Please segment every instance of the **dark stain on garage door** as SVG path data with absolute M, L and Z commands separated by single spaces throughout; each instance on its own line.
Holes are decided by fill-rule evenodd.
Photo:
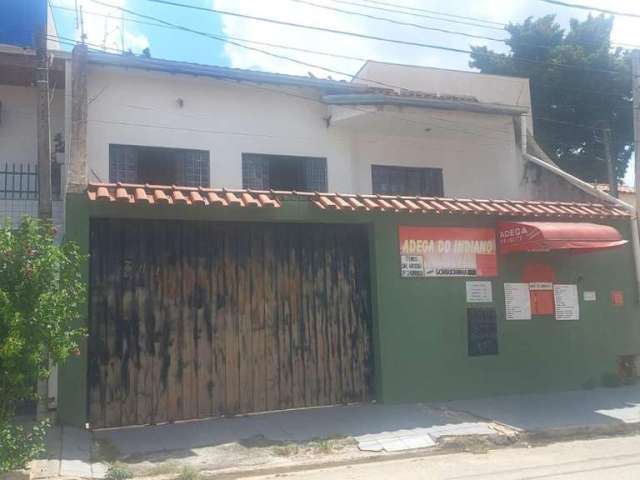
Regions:
M 373 379 L 370 332 L 371 326 L 367 229 L 357 225 L 232 223 L 103 219 L 91 220 L 89 359 L 89 409 L 92 428 L 161 422 L 251 412 L 365 401 L 370 398 Z

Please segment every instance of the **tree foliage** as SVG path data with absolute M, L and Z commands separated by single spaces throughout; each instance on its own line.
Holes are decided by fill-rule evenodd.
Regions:
M 583 21 L 571 19 L 569 31 L 564 31 L 551 14 L 537 19 L 529 18 L 520 24 L 510 24 L 506 28 L 510 35 L 507 43 L 511 51 L 505 54 L 492 51 L 485 47 L 472 47 L 470 66 L 487 73 L 529 78 L 536 139 L 551 157 L 556 159 L 561 167 L 587 181 L 606 181 L 608 177 L 603 144 L 603 130 L 609 128 L 612 133 L 612 155 L 615 159 L 616 175 L 619 179 L 624 176 L 633 148 L 633 132 L 631 68 L 630 52 L 620 48 L 611 49 L 610 38 L 614 17 L 590 16 Z
M 16 406 L 21 402 L 35 398 L 34 385 L 38 378 L 47 378 L 49 374 L 49 362 L 60 363 L 76 350 L 83 331 L 73 327 L 80 318 L 81 304 L 85 296 L 85 287 L 79 271 L 83 258 L 74 244 L 68 243 L 61 246 L 56 243 L 53 229 L 49 223 L 26 217 L 16 230 L 7 223 L 0 231 L 0 450 L 0 471 L 19 468 L 37 452 L 42 439 L 42 430 L 40 426 L 30 430 L 12 424 Z

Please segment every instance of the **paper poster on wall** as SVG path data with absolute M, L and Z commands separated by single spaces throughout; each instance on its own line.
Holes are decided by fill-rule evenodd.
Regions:
M 506 320 L 531 320 L 531 307 L 529 289 L 529 283 L 505 283 L 504 286 L 506 314 Z
M 399 226 L 399 236 L 402 277 L 443 277 L 466 276 L 492 277 L 497 276 L 497 267 L 495 230 L 490 228 L 422 227 Z
M 554 298 L 555 304 L 556 320 L 579 320 L 579 298 L 577 285 L 573 284 L 554 284 Z
M 584 291 L 583 294 L 583 298 L 585 302 L 594 302 L 597 300 L 597 296 L 595 291 Z
M 490 303 L 493 301 L 492 296 L 492 285 L 490 281 L 466 281 L 466 303 Z

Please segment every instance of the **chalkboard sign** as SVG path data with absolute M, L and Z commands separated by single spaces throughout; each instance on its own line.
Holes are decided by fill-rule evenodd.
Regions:
M 493 308 L 467 308 L 468 334 L 468 356 L 494 355 L 498 354 L 496 310 Z

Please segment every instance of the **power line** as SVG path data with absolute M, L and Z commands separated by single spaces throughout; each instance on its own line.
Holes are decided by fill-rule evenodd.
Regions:
M 225 38 L 251 44 L 261 45 L 275 48 L 279 48 L 298 52 L 344 59 L 354 61 L 365 62 L 371 59 L 366 58 L 339 54 L 297 47 L 275 43 L 253 40 L 229 35 L 225 35 Z M 155 27 L 171 30 L 176 30 L 176 28 L 171 26 L 155 22 L 149 22 L 126 17 L 123 18 L 112 15 L 96 12 L 84 11 L 86 15 L 102 17 L 119 21 L 123 20 L 130 23 Z M 75 9 L 58 5 L 52 5 L 52 9 L 67 11 L 71 13 L 75 13 Z
M 607 9 L 601 8 L 580 4 L 573 3 L 557 0 L 540 0 L 543 2 L 551 4 L 577 9 L 592 11 L 596 11 L 602 13 L 618 16 L 623 16 L 635 18 L 640 18 L 640 14 L 633 13 Z
M 386 2 L 375 0 L 361 0 L 369 3 L 388 6 L 414 11 L 427 13 L 447 16 L 449 17 L 476 21 L 480 21 L 491 24 L 503 26 L 504 24 L 495 21 L 475 18 L 476 17 L 465 16 L 442 12 L 435 11 L 426 9 Z
M 365 4 L 349 0 L 328 0 L 335 3 L 344 4 L 381 11 L 417 17 L 447 21 L 455 24 L 470 25 L 483 28 L 487 28 L 498 31 L 506 31 L 509 25 L 505 23 L 495 22 L 480 18 L 474 17 L 463 17 L 481 22 L 490 22 L 501 27 L 490 27 L 478 24 L 471 24 L 466 22 L 462 22 L 454 20 L 450 20 L 440 19 L 415 13 L 389 8 Z M 610 41 L 611 45 L 629 48 L 640 48 L 640 44 L 634 44 Z M 380 2 L 372 0 L 360 0 L 376 4 L 395 6 L 398 8 L 410 8 L 386 2 Z M 551 47 L 544 45 L 537 45 L 526 43 L 528 45 L 532 45 L 539 48 L 550 49 Z M 584 42 L 597 45 L 597 42 Z
M 391 112 L 384 113 L 396 118 L 405 123 L 436 128 L 479 137 L 488 141 L 479 142 L 479 144 L 490 145 L 499 145 L 500 138 L 511 138 L 510 134 L 503 134 L 493 129 L 484 129 L 493 133 L 498 133 L 498 136 L 479 133 L 475 131 L 464 130 L 457 128 L 428 123 L 422 121 L 409 119 Z M 248 134 L 241 132 L 231 132 L 162 125 L 137 122 L 128 122 L 94 119 L 88 119 L 92 122 L 128 126 L 139 126 L 147 128 L 153 128 L 216 134 L 233 134 L 255 136 L 266 136 L 263 134 Z M 323 102 L 318 99 L 285 91 L 280 89 L 275 89 L 257 85 L 249 86 L 228 80 L 220 79 L 220 81 L 237 86 L 248 88 L 255 88 L 269 92 L 299 99 L 326 106 Z M 539 120 L 573 126 L 593 131 L 603 130 L 603 129 L 571 122 L 540 117 L 532 117 Z M 342 108 L 364 113 L 370 113 L 370 111 L 354 106 L 342 106 Z M 121 105 L 126 107 L 139 108 L 167 113 L 167 111 L 155 109 L 149 107 L 136 105 Z M 458 124 L 459 123 L 438 117 L 430 116 L 433 120 Z M 61 43 L 76 45 L 76 41 L 61 37 Z M 574 149 L 576 145 L 563 142 L 554 142 L 559 145 Z M 196 116 L 182 115 L 187 117 L 196 118 Z M 118 49 L 112 48 L 116 51 L 120 53 Z M 495 141 L 489 140 L 495 137 Z
M 375 20 L 383 21 L 394 24 L 403 26 L 407 26 L 430 31 L 435 31 L 443 33 L 493 41 L 505 43 L 505 39 L 479 35 L 433 27 L 423 25 L 410 22 L 405 22 L 389 18 L 372 15 L 360 12 L 356 12 L 339 8 L 319 4 L 306 0 L 290 0 L 290 1 L 315 7 L 350 15 L 359 16 Z
M 496 138 L 509 138 L 510 134 L 504 134 L 496 131 L 496 129 L 482 127 L 478 128 L 489 133 L 480 133 L 472 131 L 430 123 L 426 123 L 422 121 L 412 120 L 402 116 L 394 114 L 390 112 L 385 112 L 385 114 L 393 116 L 405 122 L 433 128 L 438 128 L 466 134 L 473 135 L 483 138 L 491 137 Z M 303 95 L 296 94 L 282 90 L 258 86 L 253 87 L 274 93 L 305 100 L 326 106 L 325 103 L 317 99 Z M 431 115 L 426 115 L 431 119 L 440 122 L 453 124 L 457 126 L 459 122 Z M 364 113 L 371 113 L 370 110 L 353 106 L 340 106 L 343 108 Z M 76 45 L 77 41 L 63 37 L 59 37 L 62 43 Z M 84 42 L 85 45 L 92 46 L 98 51 L 103 47 L 96 45 Z M 118 49 L 112 48 L 110 49 L 120 53 Z M 153 127 L 156 125 L 147 125 L 139 124 L 145 126 Z M 227 83 L 235 83 L 221 79 Z M 494 134 L 498 132 L 499 136 L 488 134 Z
M 203 7 L 166 0 L 147 0 L 149 2 L 225 15 L 257 21 L 271 23 L 279 25 L 340 35 L 350 36 L 364 39 L 408 46 L 446 51 L 456 53 L 470 54 L 475 53 L 470 50 L 440 45 L 378 36 L 323 27 L 308 25 L 268 18 L 228 11 Z M 518 58 L 523 62 L 565 68 L 585 72 L 619 74 L 619 72 L 608 69 L 582 68 L 577 66 L 556 62 L 552 63 L 524 58 Z M 108 7 L 121 9 L 123 8 L 96 0 L 90 0 L 94 2 Z M 487 56 L 491 55 L 475 52 L 476 55 Z M 144 17 L 143 14 L 134 14 Z
M 227 38 L 193 29 L 184 26 L 171 23 L 153 16 L 142 14 L 117 6 L 97 0 L 90 0 L 95 3 L 122 11 L 138 17 L 154 20 L 163 24 L 173 27 L 178 30 L 184 31 L 214 39 L 223 42 L 242 48 L 258 52 L 266 55 L 295 63 L 309 67 L 316 68 L 347 77 L 352 79 L 356 78 L 389 88 L 398 89 L 404 89 L 404 87 L 370 79 L 337 70 L 320 65 L 302 61 L 285 55 L 278 54 L 261 49 L 244 45 L 240 43 L 228 40 Z M 562 90 L 575 91 L 581 91 L 602 96 L 609 96 L 627 101 L 622 95 L 595 90 L 576 87 L 564 87 L 540 83 L 539 86 Z M 186 5 L 187 8 L 193 8 L 211 12 L 211 10 L 203 7 L 198 7 Z M 175 2 L 167 2 L 164 0 L 147 0 L 152 2 L 161 3 L 175 4 Z M 183 4 L 176 4 L 179 6 Z
M 454 19 L 436 17 L 432 15 L 428 15 L 377 6 L 369 5 L 347 0 L 329 0 L 335 3 L 361 7 L 382 11 L 397 13 L 418 18 L 433 20 L 461 25 L 472 26 L 498 31 L 504 31 L 504 25 L 501 27 L 494 26 Z M 468 18 L 471 20 L 475 20 L 475 22 L 486 22 L 482 19 L 474 19 Z M 453 17 L 460 18 L 459 16 L 451 15 Z M 448 14 L 439 14 L 443 16 Z
M 567 121 L 553 119 L 546 117 L 536 116 L 532 116 L 533 119 L 554 123 L 572 126 L 589 130 L 590 131 L 598 131 L 604 129 L 593 126 Z M 254 87 L 271 92 L 309 101 L 315 103 L 326 105 L 314 98 L 306 96 L 260 86 Z M 482 135 L 474 132 L 436 125 L 435 127 L 467 134 L 476 135 Z M 65 37 L 50 37 L 55 38 L 59 38 L 61 43 L 69 45 L 76 45 L 77 43 L 72 40 Z M 406 122 L 429 126 L 434 126 L 434 125 L 407 119 L 405 117 L 397 116 Z M 443 122 L 457 123 L 457 122 L 445 119 L 439 117 L 431 116 L 432 119 Z M 342 106 L 355 111 L 359 111 L 365 113 L 369 111 L 351 106 Z M 121 105 L 128 107 L 143 108 L 147 110 L 164 111 L 135 105 Z M 496 133 L 495 129 L 486 128 L 485 130 Z M 154 127 L 154 125 L 146 124 L 138 124 L 143 126 Z M 110 48 L 112 51 L 120 52 L 115 48 Z M 195 118 L 195 117 L 187 115 L 182 115 L 188 117 Z M 89 44 L 97 47 L 97 45 Z
M 254 51 L 277 58 L 285 60 L 309 67 L 322 69 L 323 70 L 350 78 L 357 78 L 354 75 L 319 65 L 306 62 L 287 56 L 273 53 L 265 50 L 247 46 L 227 39 L 227 38 L 196 30 L 169 22 L 155 17 L 138 13 L 121 7 L 96 0 L 91 0 L 95 3 L 122 11 L 142 18 L 154 20 L 168 26 L 179 30 L 193 33 L 237 46 L 246 49 Z M 582 91 L 603 96 L 611 96 L 620 99 L 626 100 L 623 96 L 616 94 L 595 90 L 576 87 L 570 87 L 550 86 L 540 83 L 539 86 L 572 91 Z M 359 79 L 390 88 L 397 89 L 403 89 L 404 87 L 387 83 L 364 78 L 360 76 Z M 199 10 L 212 11 L 203 7 L 193 7 Z M 160 0 L 148 0 L 160 3 L 168 3 Z M 175 2 L 168 2 L 172 4 Z

